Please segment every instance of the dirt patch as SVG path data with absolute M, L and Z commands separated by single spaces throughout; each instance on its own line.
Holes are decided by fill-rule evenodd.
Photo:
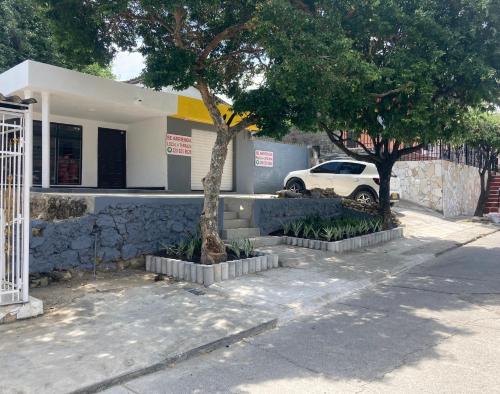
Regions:
M 50 313 L 56 311 L 61 308 L 66 307 L 87 294 L 105 292 L 117 292 L 129 288 L 142 286 L 146 284 L 151 284 L 154 280 L 155 274 L 146 272 L 141 270 L 125 270 L 116 272 L 98 272 L 94 279 L 92 272 L 80 271 L 73 272 L 72 279 L 68 281 L 60 282 L 52 282 L 49 286 L 30 289 L 30 295 L 43 301 L 45 313 Z

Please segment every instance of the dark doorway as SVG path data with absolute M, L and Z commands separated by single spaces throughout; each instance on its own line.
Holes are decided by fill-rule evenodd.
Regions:
M 98 133 L 98 188 L 126 188 L 126 132 L 122 130 L 99 128 Z

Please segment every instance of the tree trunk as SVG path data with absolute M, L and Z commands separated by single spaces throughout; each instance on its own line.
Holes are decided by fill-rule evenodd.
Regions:
M 389 160 L 385 160 L 381 163 L 376 164 L 379 175 L 380 180 L 379 193 L 379 213 L 383 220 L 383 229 L 386 230 L 392 229 L 394 226 L 392 219 L 390 200 L 390 185 L 392 170 L 395 161 Z
M 209 171 L 202 181 L 204 189 L 204 204 L 203 211 L 200 218 L 200 227 L 202 240 L 201 255 L 201 263 L 209 265 L 219 263 L 227 260 L 226 248 L 219 235 L 218 220 L 218 215 L 220 188 L 223 169 L 226 159 L 228 149 L 228 145 L 232 138 L 232 133 L 218 109 L 216 99 L 214 95 L 210 93 L 208 87 L 203 81 L 199 81 L 197 87 L 210 114 L 217 132 L 216 142 L 213 146 Z
M 218 222 L 218 215 L 220 188 L 224 164 L 226 160 L 228 145 L 231 139 L 229 133 L 219 131 L 212 151 L 209 173 L 203 178 L 204 194 L 204 206 L 200 221 L 200 225 L 202 237 L 201 264 L 214 264 L 227 260 L 226 248 L 219 235 Z
M 489 185 L 491 178 L 491 176 L 490 171 L 480 170 L 479 169 L 481 189 L 480 194 L 475 211 L 474 216 L 483 216 L 484 210 L 488 195 Z M 488 172 L 488 180 L 485 179 Z

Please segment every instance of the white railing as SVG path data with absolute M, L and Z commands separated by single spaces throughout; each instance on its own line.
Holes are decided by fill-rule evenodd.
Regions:
M 29 194 L 29 172 L 31 168 L 30 160 L 25 161 L 25 151 L 29 151 L 30 137 L 25 128 L 28 114 L 27 107 L 22 105 L 6 105 L 0 101 L 0 305 L 27 302 L 29 298 Z

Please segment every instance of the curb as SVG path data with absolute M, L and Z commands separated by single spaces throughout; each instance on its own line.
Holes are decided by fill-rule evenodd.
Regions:
M 200 346 L 179 354 L 168 357 L 159 362 L 143 368 L 116 376 L 71 392 L 69 394 L 94 394 L 112 387 L 149 374 L 157 372 L 166 368 L 173 364 L 188 360 L 193 357 L 219 349 L 236 343 L 246 338 L 260 334 L 277 326 L 278 319 L 276 318 L 239 332 L 206 344 Z
M 433 256 L 438 257 L 446 253 L 454 250 L 459 248 L 476 241 L 480 239 L 493 234 L 500 231 L 500 229 L 496 229 L 492 231 L 491 232 L 480 235 L 477 236 L 471 239 L 464 242 L 458 243 L 446 249 L 435 253 Z

